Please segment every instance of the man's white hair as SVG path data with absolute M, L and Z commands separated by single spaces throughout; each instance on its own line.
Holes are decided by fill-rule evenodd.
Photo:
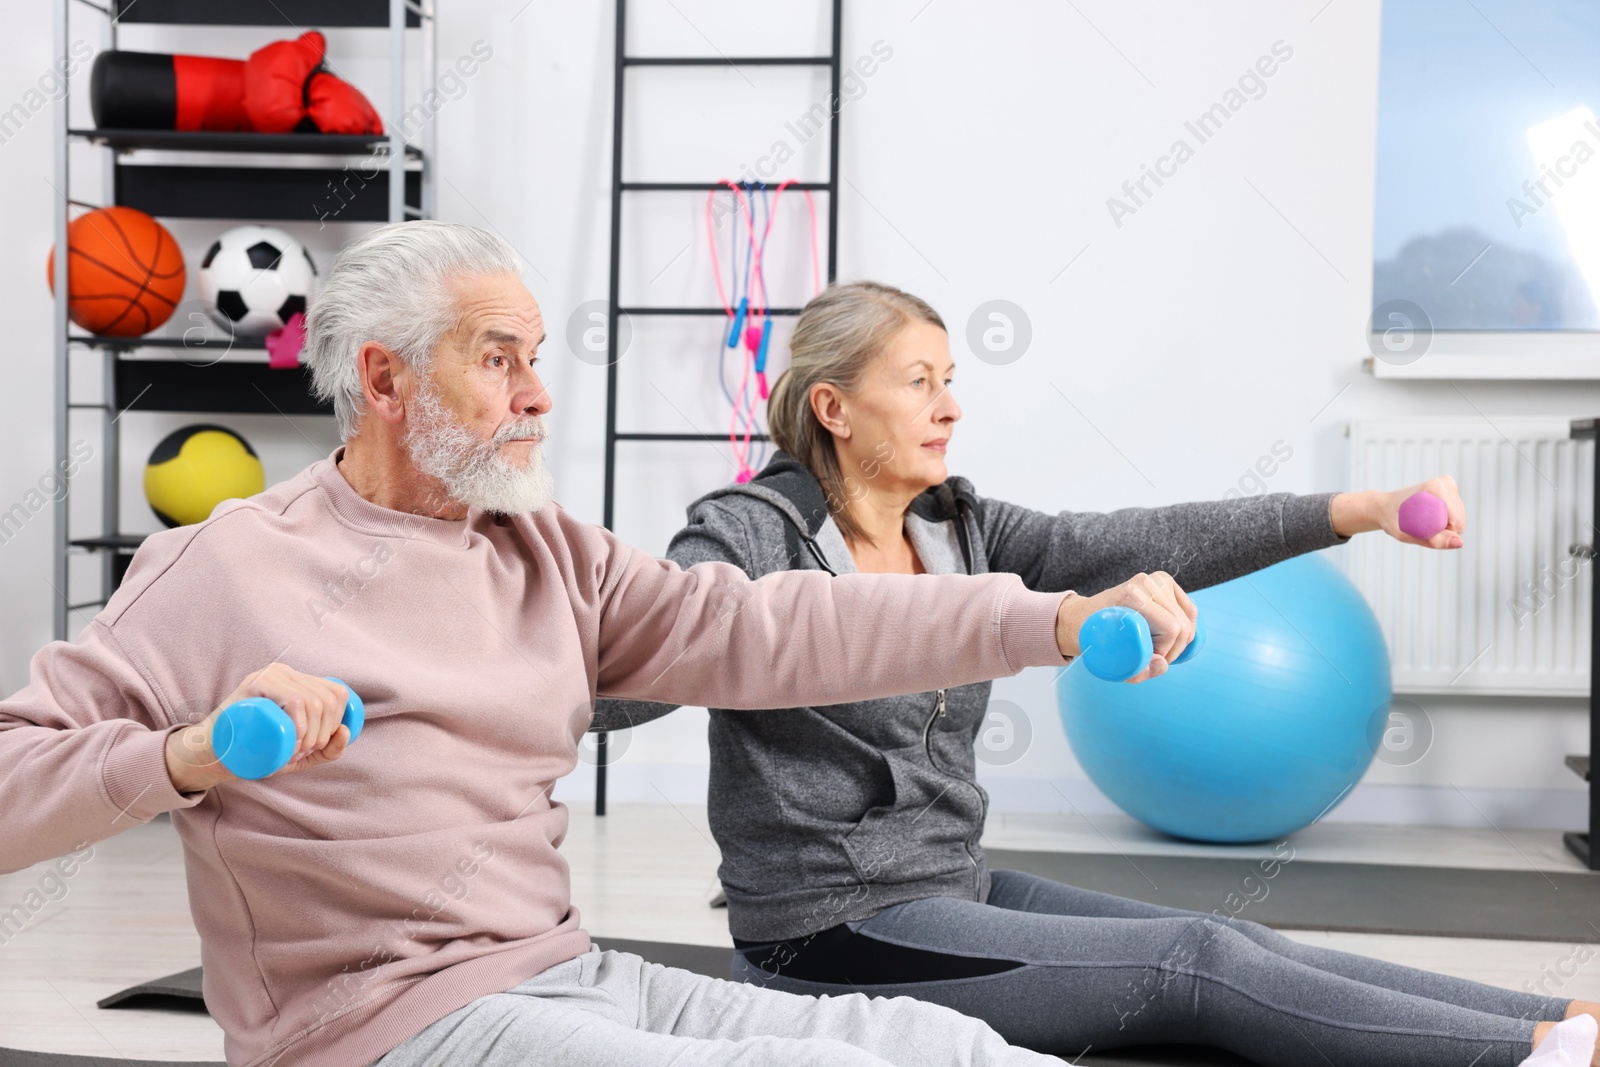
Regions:
M 428 374 L 439 339 L 457 325 L 461 313 L 447 280 L 459 274 L 521 274 L 521 259 L 509 243 L 492 232 L 469 226 L 432 220 L 418 220 L 380 226 L 346 245 L 308 308 L 303 362 L 310 367 L 315 396 L 334 405 L 340 437 L 347 442 L 355 433 L 364 409 L 357 355 L 364 342 L 377 342 L 406 362 L 417 374 Z

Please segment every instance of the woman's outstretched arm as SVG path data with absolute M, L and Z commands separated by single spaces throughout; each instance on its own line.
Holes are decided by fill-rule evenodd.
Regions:
M 1001 501 L 982 500 L 979 508 L 990 570 L 1017 572 L 1029 588 L 1041 591 L 1074 590 L 1089 596 L 1142 572 L 1166 571 L 1188 592 L 1227 581 L 1303 553 L 1348 542 L 1357 533 L 1381 530 L 1404 542 L 1438 548 L 1460 548 L 1464 529 L 1464 511 L 1452 477 L 1442 476 L 1401 490 L 1297 495 L 1285 492 L 1151 508 L 1128 508 L 1106 513 L 1063 511 L 1055 516 Z M 1446 501 L 1450 525 L 1424 542 L 1399 531 L 1399 505 L 1414 492 L 1431 491 Z

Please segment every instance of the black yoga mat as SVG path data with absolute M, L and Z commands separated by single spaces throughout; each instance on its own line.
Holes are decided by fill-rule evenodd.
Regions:
M 987 849 L 989 868 L 1019 870 L 1084 888 L 1188 910 L 1229 914 L 1279 928 L 1413 935 L 1588 943 L 1600 942 L 1600 876 L 1592 872 L 1541 872 L 1533 869 L 1495 870 L 1290 860 L 1278 863 L 1240 858 L 1039 852 Z
M 114 1008 L 153 1009 L 206 1012 L 202 994 L 202 969 L 197 967 L 131 987 L 110 995 L 96 1002 L 101 1009 Z M 718 978 L 727 978 L 730 974 L 732 950 L 728 948 L 595 937 L 594 943 L 601 948 L 633 953 L 655 962 Z M 0 1067 L 5 1067 L 5 1061 L 0 1058 Z
M 125 989 L 106 997 L 96 1003 L 101 1009 L 117 1007 L 151 1009 L 185 1010 L 206 1012 L 201 989 L 202 968 L 198 967 Z
M 227 1067 L 224 1063 L 217 1061 L 153 1061 L 57 1054 L 0 1048 L 0 1067 L 127 1067 L 130 1063 L 140 1067 Z
M 602 949 L 636 954 L 652 962 L 715 978 L 726 979 L 730 977 L 733 952 L 731 948 L 631 940 L 600 937 L 593 937 L 593 943 Z

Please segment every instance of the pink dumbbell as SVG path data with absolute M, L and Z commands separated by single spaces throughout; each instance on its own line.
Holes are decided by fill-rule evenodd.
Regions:
M 1448 526 L 1448 512 L 1444 501 L 1436 495 L 1425 491 L 1419 491 L 1402 502 L 1399 509 L 1399 526 L 1402 532 L 1420 540 L 1428 540 Z

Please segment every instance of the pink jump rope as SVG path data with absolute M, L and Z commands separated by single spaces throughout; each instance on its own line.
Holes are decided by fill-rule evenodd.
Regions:
M 742 372 L 737 393 L 729 395 L 719 369 L 719 380 L 733 408 L 730 420 L 730 445 L 738 466 L 737 483 L 747 483 L 757 472 L 748 464 L 751 438 L 756 426 L 756 401 L 749 392 L 752 370 L 759 399 L 764 402 L 770 394 L 765 374 L 772 328 L 762 260 L 782 192 L 795 181 L 791 178 L 778 184 L 758 242 L 753 207 L 745 187 L 725 178 L 718 183 L 727 187 L 735 198 L 734 241 L 741 208 L 746 225 L 747 244 L 743 294 L 740 289 L 736 247 L 730 254 L 731 289 L 724 290 L 717 253 L 712 211 L 718 190 L 708 192 L 705 215 L 712 265 L 719 298 L 730 321 L 725 347 L 735 349 L 743 339 Z M 1448 510 L 1443 500 L 1432 492 L 1420 491 L 1407 498 L 1399 508 L 1400 531 L 1420 540 L 1428 540 L 1448 525 Z M 804 190 L 809 214 L 814 293 L 821 290 L 814 201 L 809 191 Z M 750 300 L 752 275 L 760 300 L 753 305 Z M 764 207 L 766 188 L 761 186 Z
M 1402 532 L 1420 540 L 1428 540 L 1448 526 L 1448 512 L 1444 501 L 1436 495 L 1425 491 L 1418 491 L 1401 503 L 1399 510 L 1399 526 Z
M 713 222 L 713 205 L 719 190 L 708 191 L 705 211 L 708 240 L 719 299 L 730 321 L 725 349 L 737 349 L 743 340 L 742 371 L 737 392 L 729 394 L 719 358 L 719 383 L 733 408 L 730 420 L 730 446 L 738 467 L 736 482 L 745 484 L 757 473 L 749 463 L 751 437 L 757 426 L 757 404 L 769 397 L 766 369 L 772 330 L 763 260 L 781 194 L 794 180 L 785 180 L 777 186 L 769 209 L 766 203 L 766 186 L 760 185 L 765 217 L 759 240 L 752 202 L 744 185 L 725 179 L 718 183 L 729 188 L 735 200 L 733 247 L 730 253 L 731 287 L 725 291 L 722 281 Z M 810 192 L 803 189 L 809 213 L 813 283 L 815 293 L 821 290 L 815 206 Z M 737 263 L 737 231 L 741 210 L 746 226 L 746 252 L 742 294 Z M 752 280 L 760 299 L 751 302 Z M 756 395 L 751 396 L 752 372 Z

